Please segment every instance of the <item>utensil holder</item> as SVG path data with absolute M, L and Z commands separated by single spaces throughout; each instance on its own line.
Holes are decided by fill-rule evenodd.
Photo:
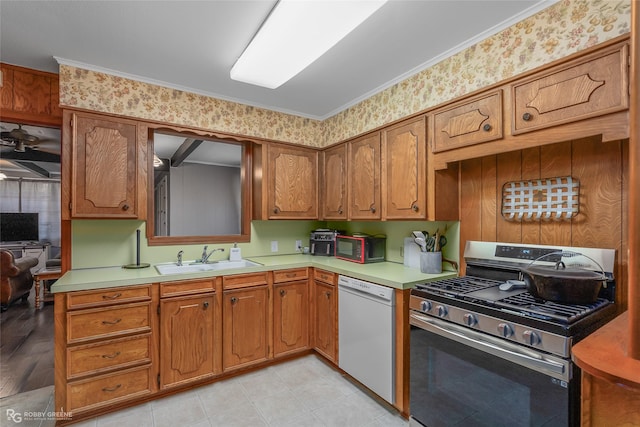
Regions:
M 422 273 L 431 274 L 438 274 L 442 273 L 442 252 L 420 252 L 420 269 Z

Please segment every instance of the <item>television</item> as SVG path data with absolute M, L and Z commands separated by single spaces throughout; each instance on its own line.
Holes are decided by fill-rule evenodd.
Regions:
M 8 213 L 2 212 L 0 215 L 0 241 L 5 242 L 35 242 L 39 241 L 39 222 L 38 213 Z

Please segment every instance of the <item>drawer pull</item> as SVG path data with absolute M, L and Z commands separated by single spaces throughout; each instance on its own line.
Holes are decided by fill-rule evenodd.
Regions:
M 116 386 L 112 387 L 106 387 L 102 388 L 102 391 L 105 392 L 113 392 L 121 388 L 122 384 L 117 384 Z
M 287 272 L 286 277 L 291 278 L 295 278 L 297 274 L 295 273 L 288 273 Z
M 113 321 L 109 321 L 103 320 L 102 323 L 104 325 L 114 325 L 119 323 L 123 319 L 119 318 Z
M 113 359 L 117 357 L 122 353 L 118 351 L 114 353 L 109 355 L 102 355 L 102 358 L 107 359 Z
M 109 296 L 107 295 L 103 295 L 102 298 L 106 300 L 113 300 L 118 298 L 123 295 L 121 293 L 116 293 L 116 294 Z

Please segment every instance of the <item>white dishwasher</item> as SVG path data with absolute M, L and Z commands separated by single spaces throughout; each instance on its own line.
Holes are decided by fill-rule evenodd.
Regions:
M 395 399 L 395 324 L 394 320 L 395 304 L 394 289 L 345 276 L 339 276 L 338 286 L 339 290 L 339 367 L 388 402 L 393 404 Z

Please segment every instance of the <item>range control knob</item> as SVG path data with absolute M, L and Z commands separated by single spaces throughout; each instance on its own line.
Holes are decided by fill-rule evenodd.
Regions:
M 498 333 L 502 336 L 506 338 L 511 337 L 514 333 L 513 327 L 511 325 L 504 323 L 499 323 L 498 328 L 497 326 Z
M 446 317 L 448 313 L 448 311 L 447 307 L 442 305 L 438 305 L 436 308 L 438 316 L 441 317 Z
M 541 343 L 541 339 L 539 335 L 535 332 L 530 330 L 525 330 L 523 333 L 523 338 L 525 343 L 529 345 L 538 345 Z
M 432 308 L 432 303 L 429 301 L 422 301 L 421 304 L 421 311 L 424 312 L 429 312 Z
M 469 313 L 465 313 L 463 317 L 463 321 L 466 325 L 471 327 L 476 325 L 478 322 L 477 317 L 473 314 Z

